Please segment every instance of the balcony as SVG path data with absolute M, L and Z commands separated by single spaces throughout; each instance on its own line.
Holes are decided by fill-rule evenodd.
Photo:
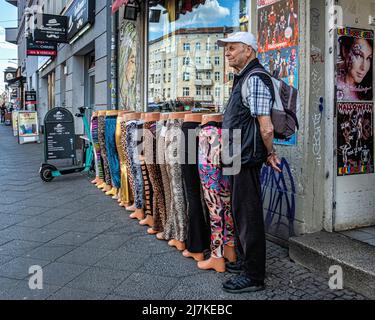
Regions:
M 18 28 L 5 28 L 5 41 L 10 43 L 17 44 L 17 42 Z
M 197 71 L 209 71 L 213 70 L 213 64 L 211 63 L 209 64 L 197 64 L 196 67 Z
M 213 96 L 211 95 L 197 95 L 196 97 L 195 95 L 195 100 L 197 101 L 208 102 L 212 102 L 213 100 Z
M 213 80 L 211 79 L 203 79 L 205 80 L 200 79 L 196 79 L 195 81 L 195 85 L 198 86 L 212 86 L 213 84 Z

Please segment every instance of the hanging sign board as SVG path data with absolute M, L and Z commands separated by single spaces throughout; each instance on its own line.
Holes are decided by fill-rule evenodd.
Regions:
M 57 43 L 55 42 L 43 41 L 35 41 L 31 38 L 27 38 L 27 47 L 26 52 L 27 56 L 56 56 L 57 54 Z
M 35 105 L 37 103 L 36 92 L 37 91 L 25 91 L 25 105 Z
M 34 41 L 48 41 L 52 42 L 63 43 L 67 42 L 66 36 L 67 32 L 67 17 L 63 16 L 46 14 L 36 14 L 36 22 L 35 27 L 33 33 L 33 37 Z
M 93 24 L 95 19 L 95 0 L 73 0 L 64 15 L 66 16 L 68 20 L 67 35 L 67 39 L 70 40 L 89 24 Z
M 19 144 L 22 144 L 30 142 L 39 142 L 38 118 L 36 112 L 23 111 L 19 111 L 18 114 L 18 132 Z
M 44 120 L 45 132 L 45 146 L 46 160 L 69 159 L 75 159 L 76 156 L 75 151 L 75 137 L 74 120 L 73 116 L 70 111 L 64 108 L 54 108 L 47 113 Z

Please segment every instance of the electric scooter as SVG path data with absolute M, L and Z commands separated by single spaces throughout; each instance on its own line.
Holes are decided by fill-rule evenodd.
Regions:
M 77 166 L 67 167 L 62 169 L 58 169 L 53 165 L 47 163 L 47 159 L 45 158 L 44 162 L 39 169 L 40 177 L 44 182 L 50 182 L 56 177 L 57 177 L 74 173 L 85 172 L 89 173 L 94 170 L 93 152 L 93 148 L 89 124 L 88 120 L 85 114 L 86 107 L 80 107 L 79 112 L 75 116 L 82 119 L 85 129 L 87 133 L 87 139 L 83 138 L 85 141 L 83 151 L 83 166 Z

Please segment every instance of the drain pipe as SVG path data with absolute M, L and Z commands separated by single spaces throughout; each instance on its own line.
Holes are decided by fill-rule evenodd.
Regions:
M 117 83 L 117 69 L 118 71 L 117 62 L 117 58 L 118 40 L 117 42 L 118 32 L 117 28 L 118 22 L 118 12 L 117 12 L 111 15 L 111 53 L 110 74 L 111 78 L 110 87 L 111 105 L 111 109 L 114 110 L 118 109 Z

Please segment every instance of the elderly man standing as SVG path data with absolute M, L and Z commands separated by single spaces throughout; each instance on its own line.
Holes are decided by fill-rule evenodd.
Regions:
M 238 32 L 218 41 L 218 45 L 225 47 L 225 56 L 228 60 L 229 64 L 235 71 L 235 76 L 232 93 L 224 112 L 224 116 L 222 128 L 229 130 L 230 135 L 234 129 L 241 129 L 241 168 L 239 173 L 231 176 L 230 181 L 232 196 L 232 207 L 237 238 L 238 258 L 238 265 L 227 264 L 227 271 L 240 274 L 223 283 L 223 290 L 233 293 L 254 292 L 264 289 L 266 254 L 266 245 L 263 212 L 261 196 L 260 173 L 262 165 L 266 163 L 280 173 L 279 165 L 280 161 L 273 147 L 273 125 L 271 119 L 271 110 L 274 99 L 274 92 L 271 79 L 266 75 L 259 73 L 248 77 L 249 73 L 256 68 L 264 69 L 256 57 L 257 51 L 257 40 L 250 32 Z M 233 139 L 229 138 L 229 150 L 233 150 Z M 242 87 L 246 88 L 246 96 L 242 96 Z

